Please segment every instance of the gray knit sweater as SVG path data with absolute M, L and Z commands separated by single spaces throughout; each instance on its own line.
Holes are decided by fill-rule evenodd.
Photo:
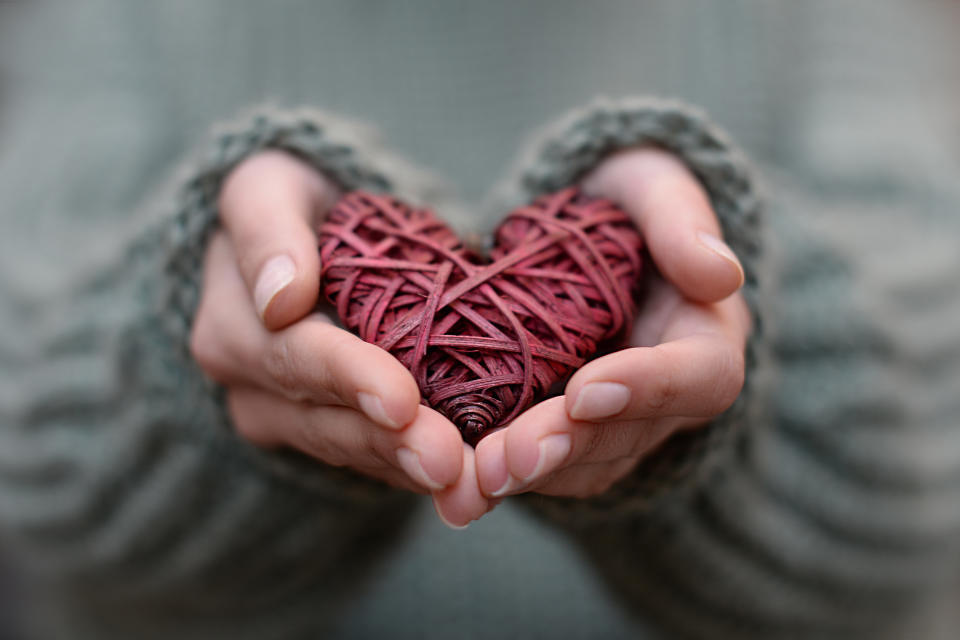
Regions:
M 22 572 L 29 627 L 42 638 L 524 637 L 953 638 L 960 571 L 960 200 L 957 155 L 943 140 L 959 130 L 946 85 L 954 8 L 886 0 L 867 3 L 700 3 L 417 3 L 416 8 L 372 1 L 334 3 L 85 3 L 34 2 L 0 9 L 0 189 L 3 223 L 0 290 L 0 549 Z M 757 326 L 748 346 L 748 382 L 736 405 L 701 432 L 677 437 L 608 493 L 591 500 L 514 498 L 465 532 L 448 532 L 434 522 L 419 498 L 297 455 L 259 450 L 234 434 L 219 390 L 190 359 L 186 344 L 196 305 L 204 244 L 215 224 L 218 187 L 231 167 L 258 148 L 282 148 L 299 155 L 346 188 L 369 188 L 436 205 L 460 229 L 489 228 L 509 205 L 575 182 L 612 151 L 652 143 L 674 151 L 700 179 L 747 274 L 746 292 Z M 350 120 L 313 109 L 259 108 L 199 136 L 209 121 L 264 98 L 346 112 Z M 597 93 L 681 95 L 683 102 L 643 98 L 595 100 Z M 404 154 L 389 153 L 358 118 L 386 131 Z M 754 157 L 754 168 L 711 120 L 721 121 Z M 540 132 L 517 154 L 513 140 L 527 130 Z M 195 150 L 168 181 L 160 179 L 191 148 Z M 416 166 L 444 167 L 445 183 Z

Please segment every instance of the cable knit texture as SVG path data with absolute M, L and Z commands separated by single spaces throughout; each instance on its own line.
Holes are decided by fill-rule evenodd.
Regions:
M 957 134 L 955 3 L 900 0 L 699 2 L 579 1 L 360 3 L 350 0 L 286 4 L 209 0 L 202 3 L 56 2 L 0 3 L 0 452 L 0 550 L 28 576 L 44 638 L 530 637 L 535 638 L 956 638 L 960 589 L 960 275 Z M 606 93 L 675 95 L 705 108 L 764 169 L 764 214 L 761 226 L 755 176 L 741 155 L 700 113 L 676 102 L 605 100 L 570 114 L 544 130 L 514 166 L 496 211 L 575 181 L 607 154 L 625 146 L 654 143 L 677 153 L 702 182 L 747 273 L 746 293 L 759 325 L 751 341 L 748 385 L 737 404 L 706 429 L 675 439 L 605 496 L 587 501 L 523 498 L 542 518 L 526 519 L 511 498 L 466 532 L 447 532 L 403 493 L 297 456 L 261 451 L 233 434 L 217 387 L 205 379 L 186 353 L 204 245 L 216 222 L 216 193 L 229 168 L 257 149 L 276 146 L 296 154 L 348 188 L 371 189 L 434 205 L 461 230 L 495 223 L 445 201 L 447 191 L 378 146 L 370 131 L 322 112 L 266 109 L 230 124 L 140 216 L 133 207 L 217 116 L 271 96 L 286 104 L 319 104 L 378 124 L 411 158 L 444 171 L 470 199 L 480 199 L 525 131 Z

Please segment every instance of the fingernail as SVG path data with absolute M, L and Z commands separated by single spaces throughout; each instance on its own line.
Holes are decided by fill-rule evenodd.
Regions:
M 413 450 L 407 447 L 401 447 L 396 450 L 397 460 L 403 470 L 414 480 L 430 490 L 435 491 L 443 489 L 445 486 L 433 480 L 425 471 L 421 463 L 419 454 Z
M 398 429 L 403 426 L 388 416 L 385 410 L 382 402 L 379 396 L 366 392 L 358 392 L 357 397 L 360 408 L 369 418 L 382 425 L 394 429 Z
M 458 531 L 466 529 L 470 523 L 463 525 L 456 525 L 450 522 L 444 515 L 435 497 L 433 499 L 433 503 L 435 511 L 438 517 L 444 525 L 453 530 Z
M 585 385 L 579 392 L 569 413 L 570 417 L 575 420 L 592 420 L 612 416 L 622 411 L 630 401 L 630 391 L 624 384 L 609 382 L 596 382 Z
M 745 277 L 743 268 L 738 258 L 729 246 L 719 238 L 712 234 L 702 231 L 698 231 L 697 236 L 702 245 L 711 251 L 733 264 L 738 271 L 740 280 L 740 287 L 744 283 Z
M 566 458 L 571 449 L 571 437 L 567 434 L 556 434 L 542 437 L 539 442 L 539 457 L 536 465 L 534 469 L 523 481 L 529 483 L 541 476 L 546 469 L 552 469 Z
M 490 496 L 494 498 L 499 498 L 512 491 L 518 487 L 520 483 L 518 483 L 514 477 L 508 474 L 507 478 L 502 486 L 497 490 L 491 493 Z
M 268 260 L 262 268 L 258 276 L 254 290 L 254 300 L 259 316 L 263 317 L 269 305 L 276 295 L 292 282 L 296 275 L 296 265 L 288 255 L 279 255 Z

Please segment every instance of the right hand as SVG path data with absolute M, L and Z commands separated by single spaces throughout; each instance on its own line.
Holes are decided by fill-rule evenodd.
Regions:
M 329 317 L 315 311 L 319 287 L 319 259 L 314 224 L 339 196 L 333 184 L 297 158 L 279 151 L 264 151 L 242 162 L 226 179 L 218 201 L 223 229 L 214 234 L 205 257 L 202 297 L 191 334 L 191 353 L 206 373 L 226 387 L 230 414 L 239 435 L 262 447 L 293 447 L 327 464 L 347 467 L 407 490 L 432 493 L 447 524 L 460 525 L 483 514 L 491 505 L 477 487 L 472 448 L 467 454 L 457 427 L 436 412 L 419 404 L 419 391 L 411 374 L 389 353 L 337 327 Z

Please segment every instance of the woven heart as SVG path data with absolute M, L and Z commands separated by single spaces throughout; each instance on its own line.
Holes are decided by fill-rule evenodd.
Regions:
M 347 328 L 391 353 L 411 371 L 420 388 L 424 402 L 447 416 L 460 430 L 465 441 L 475 445 L 490 429 L 506 424 L 594 354 L 600 344 L 614 338 L 631 325 L 635 310 L 634 301 L 641 269 L 641 238 L 627 216 L 607 200 L 588 198 L 571 187 L 513 211 L 495 231 L 495 242 L 488 261 L 466 249 L 457 236 L 428 210 L 410 207 L 395 198 L 362 192 L 349 193 L 334 206 L 319 230 L 322 288 Z

